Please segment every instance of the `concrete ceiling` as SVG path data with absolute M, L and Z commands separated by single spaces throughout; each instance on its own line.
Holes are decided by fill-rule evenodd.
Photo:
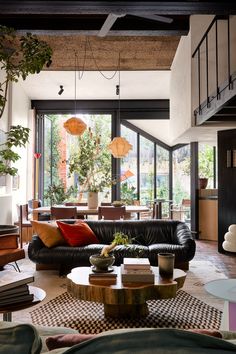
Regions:
M 120 95 L 121 99 L 168 99 L 170 96 L 170 71 L 120 71 Z M 19 83 L 27 95 L 31 99 L 46 100 L 53 99 L 75 99 L 75 72 L 71 71 L 43 71 L 38 74 L 28 76 L 24 82 L 22 79 Z M 79 74 L 77 71 L 77 84 L 76 95 L 77 99 L 118 99 L 116 92 L 116 86 L 119 82 L 118 71 L 112 80 L 105 79 L 98 71 L 85 71 L 80 81 L 79 78 Z M 106 72 L 102 73 L 108 77 L 112 77 L 115 72 Z M 64 91 L 61 95 L 57 95 L 60 89 L 60 85 L 63 85 Z M 80 76 L 83 74 L 80 71 Z

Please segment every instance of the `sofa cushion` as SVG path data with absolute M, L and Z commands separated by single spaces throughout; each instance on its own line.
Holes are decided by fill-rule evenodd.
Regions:
M 46 344 L 49 350 L 52 350 L 57 348 L 70 347 L 76 344 L 78 344 L 87 340 L 94 338 L 97 335 L 95 334 L 81 334 L 77 333 L 79 334 L 61 334 L 53 336 L 48 337 L 46 340 Z
M 188 354 L 204 354 L 215 353 L 220 354 L 235 353 L 236 346 L 221 339 L 177 329 L 147 329 L 133 330 L 126 329 L 126 331 L 120 333 L 115 331 L 110 331 L 101 335 L 96 336 L 95 338 L 78 344 L 63 352 L 66 354 L 108 354 L 117 353 L 128 354 L 132 353 L 141 354 L 171 354 L 175 353 Z
M 41 339 L 36 329 L 32 326 L 28 324 L 22 324 L 11 327 L 0 328 L 0 354 L 7 354 L 5 353 L 14 354 L 21 354 L 25 353 L 38 354 L 41 352 L 42 344 Z
M 66 243 L 64 237 L 63 237 L 61 232 L 55 222 L 49 222 L 31 221 L 32 226 L 34 231 L 39 237 L 41 239 L 45 246 L 49 248 L 61 245 L 65 245 Z
M 68 224 L 57 220 L 57 224 L 61 231 L 63 236 L 67 243 L 71 246 L 83 246 L 91 244 L 95 244 L 99 243 L 99 242 L 96 236 L 90 227 L 85 222 L 81 220 L 77 220 L 74 224 Z

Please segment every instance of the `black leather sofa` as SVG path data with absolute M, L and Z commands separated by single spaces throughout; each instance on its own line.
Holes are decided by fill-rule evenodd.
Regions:
M 93 244 L 81 247 L 61 246 L 50 248 L 46 247 L 37 235 L 33 236 L 32 240 L 29 244 L 28 251 L 29 258 L 37 264 L 36 269 L 66 268 L 70 269 L 77 266 L 89 266 L 89 256 L 100 252 L 103 246 L 112 242 L 114 233 L 119 231 L 128 235 L 133 239 L 132 243 L 127 246 L 120 245 L 115 248 L 113 252 L 115 259 L 115 265 L 119 265 L 123 263 L 123 257 L 145 257 L 149 258 L 151 265 L 158 265 L 157 253 L 170 252 L 175 254 L 175 267 L 183 269 L 188 269 L 189 261 L 193 259 L 195 252 L 195 242 L 188 227 L 183 222 L 177 221 L 147 220 L 108 221 L 101 220 L 97 221 L 87 220 L 87 223 L 95 233 L 101 244 Z M 74 223 L 74 220 L 61 220 L 70 223 Z

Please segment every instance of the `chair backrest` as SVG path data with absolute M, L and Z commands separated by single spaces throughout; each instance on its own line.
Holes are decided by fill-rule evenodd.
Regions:
M 23 229 L 26 225 L 26 227 L 31 227 L 30 220 L 29 222 L 28 215 L 28 204 L 17 204 L 17 208 L 18 220 L 19 226 L 20 244 L 20 245 L 22 249 L 23 241 Z
M 51 219 L 55 219 L 53 220 L 60 219 L 73 219 L 77 217 L 77 211 L 76 207 L 51 207 Z
M 125 214 L 126 211 L 125 206 L 118 207 L 110 206 L 100 206 L 98 209 L 98 217 L 99 219 L 110 220 L 118 220 L 122 218 L 124 218 Z
M 191 207 L 191 200 L 189 199 L 182 199 L 182 206 L 186 208 Z

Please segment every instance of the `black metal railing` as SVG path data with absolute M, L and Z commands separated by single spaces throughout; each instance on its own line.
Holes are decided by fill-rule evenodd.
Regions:
M 228 72 L 227 86 L 229 89 L 233 89 L 233 84 L 231 68 L 231 54 L 230 37 L 231 33 L 230 22 L 230 16 L 215 16 L 210 24 L 192 55 L 192 59 L 193 58 L 197 57 L 197 65 L 198 103 L 198 108 L 194 112 L 195 117 L 202 114 L 203 108 L 211 108 L 211 101 L 215 98 L 219 101 L 221 91 L 220 87 L 219 78 L 219 50 L 218 21 L 223 20 L 227 21 L 227 49 L 226 53 L 227 57 L 227 74 Z M 215 38 L 215 64 L 216 68 L 215 75 L 216 88 L 214 92 L 210 94 L 209 89 L 209 35 L 210 31 L 214 31 L 215 28 L 214 36 Z M 201 50 L 203 45 L 205 45 L 205 63 L 206 77 L 205 81 L 206 83 L 206 95 L 205 100 L 201 100 L 201 88 L 203 83 L 201 73 L 202 66 L 201 59 Z

